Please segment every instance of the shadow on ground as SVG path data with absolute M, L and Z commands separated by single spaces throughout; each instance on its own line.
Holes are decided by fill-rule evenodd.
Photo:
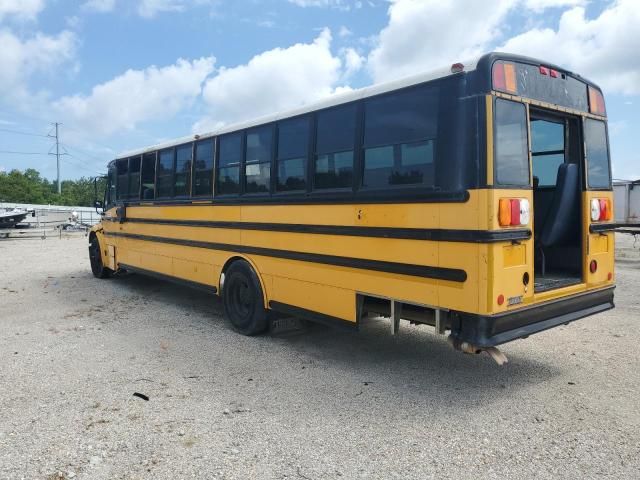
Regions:
M 372 320 L 367 322 L 359 332 L 345 332 L 310 323 L 299 331 L 283 336 L 270 334 L 249 338 L 236 335 L 222 319 L 222 306 L 218 297 L 167 282 L 139 275 L 127 274 L 118 276 L 109 282 L 116 295 L 139 296 L 151 301 L 192 312 L 188 321 L 200 332 L 207 332 L 211 329 L 224 329 L 225 342 L 217 345 L 223 358 L 238 359 L 238 355 L 225 355 L 225 351 L 242 350 L 245 355 L 253 356 L 241 365 L 224 365 L 233 371 L 244 368 L 254 362 L 274 362 L 280 372 L 284 369 L 304 368 L 315 372 L 315 381 L 330 382 L 337 378 L 342 382 L 351 380 L 361 386 L 375 386 L 382 397 L 386 390 L 390 396 L 405 395 L 420 397 L 429 396 L 430 401 L 455 399 L 457 406 L 471 408 L 504 396 L 506 390 L 512 391 L 551 381 L 561 375 L 560 359 L 542 357 L 541 350 L 508 346 L 504 348 L 510 363 L 500 368 L 486 355 L 466 355 L 452 349 L 443 337 L 436 336 L 429 326 L 412 326 L 402 321 L 400 335 L 390 336 L 388 320 Z M 285 356 L 284 360 L 272 358 L 268 356 Z

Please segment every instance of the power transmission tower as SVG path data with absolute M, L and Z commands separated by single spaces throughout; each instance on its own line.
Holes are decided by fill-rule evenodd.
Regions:
M 50 155 L 55 155 L 57 164 L 57 186 L 58 194 L 61 194 L 60 166 L 60 155 L 65 155 L 68 153 L 60 153 L 59 128 L 62 123 L 56 122 L 51 124 L 55 127 L 55 135 L 48 134 L 47 136 L 51 138 L 55 138 L 55 153 L 49 152 Z

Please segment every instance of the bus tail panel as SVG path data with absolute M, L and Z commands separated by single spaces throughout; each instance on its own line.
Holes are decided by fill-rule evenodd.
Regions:
M 608 287 L 603 289 L 586 292 L 541 303 L 536 303 L 528 307 L 514 311 L 493 315 L 480 315 L 464 313 L 451 314 L 452 330 L 451 336 L 458 342 L 465 342 L 479 349 L 483 349 L 503 344 L 521 338 L 595 314 L 614 308 L 613 295 L 614 287 Z

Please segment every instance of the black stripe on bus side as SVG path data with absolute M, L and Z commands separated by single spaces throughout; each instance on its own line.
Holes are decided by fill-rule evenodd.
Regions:
M 180 239 L 142 235 L 119 232 L 110 232 L 105 231 L 104 236 L 120 237 L 152 242 L 164 243 L 192 247 L 264 256 L 278 258 L 367 270 L 377 271 L 426 278 L 460 282 L 466 281 L 467 275 L 464 270 L 441 267 L 426 266 L 383 261 L 292 251 L 250 246 L 246 246 Z
M 378 227 L 343 226 L 331 225 L 295 224 L 275 223 L 249 222 L 215 221 L 185 220 L 137 218 L 128 217 L 125 222 L 148 224 L 229 229 L 238 229 L 295 233 L 302 233 L 383 238 L 455 242 L 476 243 L 488 243 L 508 241 L 526 240 L 531 237 L 531 231 L 527 229 L 496 231 L 489 230 L 433 229 Z
M 359 327 L 357 323 L 328 315 L 305 309 L 291 305 L 275 301 L 269 301 L 269 307 L 275 311 L 287 315 L 300 318 L 333 327 L 348 330 L 358 330 Z
M 163 280 L 169 281 L 176 284 L 200 290 L 210 294 L 217 294 L 217 288 L 210 285 L 192 281 L 169 275 L 122 263 L 119 263 L 119 267 L 131 272 Z
M 161 206 L 183 205 L 187 206 L 216 205 L 226 206 L 245 205 L 297 205 L 318 204 L 325 205 L 348 204 L 401 204 L 424 203 L 464 203 L 469 200 L 470 194 L 468 190 L 452 191 L 416 191 L 409 189 L 404 192 L 398 192 L 398 190 L 388 189 L 387 190 L 365 191 L 359 191 L 356 195 L 351 192 L 329 193 L 285 193 L 269 195 L 218 196 L 214 198 L 193 198 L 177 199 L 173 198 L 118 200 L 117 205 L 134 206 L 156 205 Z

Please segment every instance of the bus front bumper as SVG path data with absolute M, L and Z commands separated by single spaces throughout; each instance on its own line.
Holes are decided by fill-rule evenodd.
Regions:
M 614 308 L 614 286 L 599 290 L 591 291 L 535 305 L 517 310 L 495 315 L 479 315 L 460 312 L 452 315 L 451 334 L 452 338 L 460 342 L 466 342 L 479 348 L 486 348 L 495 346 L 518 339 L 571 322 L 595 314 Z

